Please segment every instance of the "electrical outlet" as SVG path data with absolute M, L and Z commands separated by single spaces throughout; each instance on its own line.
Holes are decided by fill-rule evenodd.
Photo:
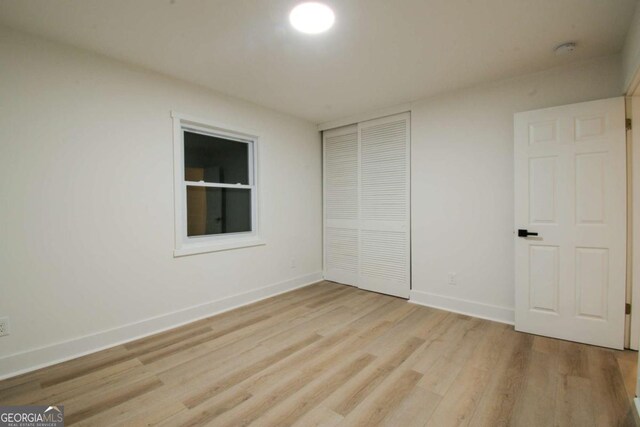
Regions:
M 451 285 L 455 285 L 457 284 L 456 279 L 457 281 L 456 275 L 457 277 L 457 273 L 452 272 L 448 274 L 448 284 Z
M 5 318 L 0 318 L 0 336 L 4 336 L 9 335 L 9 321 L 8 317 L 3 317 Z
M 291 265 L 291 269 L 295 269 L 297 265 L 296 266 L 296 261 L 297 260 L 293 259 L 291 261 L 290 267 Z

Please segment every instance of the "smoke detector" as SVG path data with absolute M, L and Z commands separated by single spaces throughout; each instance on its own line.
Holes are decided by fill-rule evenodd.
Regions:
M 561 44 L 554 48 L 554 51 L 556 55 L 560 56 L 569 54 L 573 52 L 576 48 L 576 43 L 574 42 L 567 42 L 562 44 Z

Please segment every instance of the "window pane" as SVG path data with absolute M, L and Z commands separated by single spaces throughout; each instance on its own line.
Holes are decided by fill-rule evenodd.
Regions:
M 251 231 L 251 189 L 220 188 L 187 186 L 187 236 L 193 236 L 245 232 Z
M 248 186 L 249 182 L 248 152 L 250 144 L 207 135 L 203 135 L 185 131 L 184 136 L 185 166 L 185 181 L 204 181 L 210 183 L 243 184 Z

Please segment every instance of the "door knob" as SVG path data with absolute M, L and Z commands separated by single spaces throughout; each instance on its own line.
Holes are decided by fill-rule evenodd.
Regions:
M 524 229 L 518 229 L 518 237 L 539 236 L 537 232 L 529 232 L 528 230 Z

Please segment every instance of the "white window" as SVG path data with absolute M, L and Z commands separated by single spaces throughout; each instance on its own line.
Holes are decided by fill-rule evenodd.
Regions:
M 178 256 L 261 245 L 265 243 L 258 236 L 257 144 L 258 136 L 253 133 L 178 114 L 172 113 L 174 124 L 174 151 L 176 244 L 174 255 Z

